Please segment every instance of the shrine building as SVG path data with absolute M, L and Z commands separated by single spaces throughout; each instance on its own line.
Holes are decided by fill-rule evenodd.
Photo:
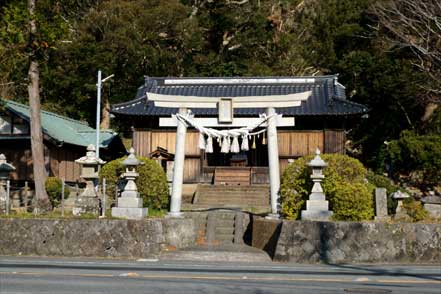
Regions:
M 272 213 L 277 214 L 276 204 L 281 175 L 290 161 L 301 156 L 313 154 L 317 147 L 324 153 L 345 153 L 345 132 L 352 123 L 368 111 L 364 105 L 347 100 L 344 86 L 339 83 L 336 75 L 330 76 L 298 77 L 231 77 L 189 78 L 145 77 L 145 82 L 138 90 L 135 98 L 130 101 L 113 105 L 111 112 L 120 119 L 133 126 L 133 146 L 138 155 L 147 157 L 160 151 L 171 155 L 173 161 L 163 165 L 173 182 L 173 190 L 171 202 L 171 214 L 179 214 L 180 210 L 183 187 L 200 185 L 249 186 L 264 186 L 270 184 Z

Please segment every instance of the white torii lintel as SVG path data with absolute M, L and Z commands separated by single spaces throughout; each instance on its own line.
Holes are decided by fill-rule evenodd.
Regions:
M 247 108 L 288 107 L 293 107 L 300 106 L 302 101 L 306 101 L 311 95 L 313 91 L 306 91 L 304 92 L 291 94 L 281 95 L 253 96 L 228 97 L 232 99 L 234 108 Z M 149 101 L 153 101 L 156 107 L 177 108 L 216 108 L 221 98 L 227 98 L 227 97 L 221 97 L 219 98 L 215 97 L 191 96 L 181 96 L 160 94 L 148 92 L 146 94 Z
M 247 117 L 243 117 L 233 118 L 233 121 L 230 123 L 219 123 L 218 118 L 214 117 L 198 117 L 193 120 L 200 125 L 207 127 L 244 127 L 258 123 L 262 119 L 253 117 L 251 118 Z M 170 117 L 159 117 L 159 127 L 178 127 L 178 122 L 175 116 Z M 289 127 L 295 126 L 295 117 L 281 117 L 281 115 L 277 115 L 277 127 Z M 261 124 L 261 127 L 267 127 L 267 122 Z

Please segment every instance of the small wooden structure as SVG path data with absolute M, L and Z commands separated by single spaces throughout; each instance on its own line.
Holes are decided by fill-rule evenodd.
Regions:
M 74 160 L 84 155 L 87 145 L 95 143 L 95 130 L 87 125 L 87 123 L 75 120 L 50 112 L 42 111 L 41 115 L 44 140 L 44 148 L 46 168 L 48 175 L 63 178 L 68 182 L 74 182 L 78 180 L 80 175 L 80 167 Z M 3 105 L 0 111 L 0 153 L 4 153 L 13 165 L 16 166 L 16 171 L 11 174 L 11 179 L 17 181 L 33 181 L 32 156 L 30 142 L 29 113 L 29 106 L 9 100 L 0 100 Z M 121 140 L 117 134 L 111 130 L 103 130 L 101 133 L 101 157 L 107 161 L 113 159 L 123 156 L 126 152 Z

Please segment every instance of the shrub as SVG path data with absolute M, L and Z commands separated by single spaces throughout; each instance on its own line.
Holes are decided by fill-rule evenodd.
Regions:
M 420 201 L 417 201 L 412 198 L 410 198 L 403 201 L 403 207 L 406 211 L 407 215 L 415 222 L 421 221 L 429 217 L 427 210 L 426 211 Z
M 372 218 L 374 213 L 373 208 L 373 186 L 365 181 L 367 171 L 359 161 L 346 155 L 334 154 L 325 154 L 321 157 L 329 164 L 324 170 L 325 180 L 321 183 L 330 205 L 330 209 L 334 211 L 334 219 L 339 220 L 366 220 Z M 282 177 L 281 190 L 281 211 L 283 216 L 290 219 L 297 219 L 301 210 L 307 199 L 312 186 L 312 182 L 310 178 L 310 169 L 305 165 L 312 159 L 312 155 L 296 160 L 287 167 Z
M 419 175 L 412 180 L 419 185 L 427 185 L 431 186 L 436 185 L 441 181 L 441 148 L 438 147 L 441 145 L 441 135 L 418 135 L 411 131 L 405 130 L 400 134 L 400 138 L 397 140 L 391 141 L 388 147 L 388 152 L 395 174 L 402 173 L 417 175 Z
M 288 165 L 282 177 L 280 192 L 281 211 L 282 215 L 288 219 L 297 219 L 307 197 L 312 185 L 312 183 L 308 176 L 308 170 L 306 167 L 306 162 L 305 158 L 300 158 Z
M 162 168 L 153 160 L 142 157 L 138 157 L 139 160 L 144 163 L 137 168 L 139 176 L 136 180 L 138 191 L 143 199 L 144 206 L 156 209 L 167 208 L 169 201 L 168 187 L 166 175 Z M 125 184 L 124 180 L 120 178 L 125 169 L 122 163 L 126 156 L 106 163 L 100 170 L 100 178 L 106 178 L 107 188 L 107 194 L 114 196 L 115 194 L 115 187 L 118 186 L 120 191 L 123 188 Z
M 61 203 L 62 182 L 60 178 L 54 177 L 48 177 L 46 180 L 45 184 L 45 188 L 53 207 L 55 207 Z M 69 188 L 66 184 L 65 186 L 64 195 L 65 200 L 69 196 L 70 192 Z

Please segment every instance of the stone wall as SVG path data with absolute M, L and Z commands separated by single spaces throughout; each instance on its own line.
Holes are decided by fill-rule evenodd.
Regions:
M 301 221 L 273 221 L 260 218 L 253 221 L 253 245 L 266 250 L 269 254 L 273 254 L 274 260 L 301 263 L 316 263 L 320 262 L 329 263 L 441 263 L 441 226 L 437 224 L 416 224 L 408 223 L 392 224 L 369 222 L 323 222 Z
M 0 219 L 0 255 L 22 255 L 60 256 L 109 257 L 134 258 L 143 258 L 156 257 L 162 249 L 170 247 L 179 248 L 190 246 L 195 243 L 194 223 L 192 219 L 151 219 L 139 221 L 127 220 L 66 219 L 62 220 L 28 219 Z

